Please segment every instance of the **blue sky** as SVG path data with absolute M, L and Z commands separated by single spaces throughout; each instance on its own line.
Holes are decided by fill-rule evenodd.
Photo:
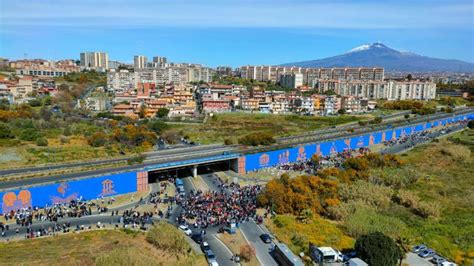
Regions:
M 138 54 L 150 57 L 157 55 L 166 56 L 172 61 L 202 63 L 210 66 L 225 65 L 238 66 L 248 64 L 276 64 L 322 58 L 343 53 L 359 45 L 379 41 L 393 48 L 438 58 L 451 58 L 474 62 L 474 0 L 362 0 L 354 1 L 334 0 L 330 1 L 308 0 L 204 0 L 136 0 L 132 1 L 118 0 L 0 0 L 0 57 L 18 59 L 23 57 L 53 59 L 78 58 L 81 51 L 108 51 L 110 59 L 129 62 Z

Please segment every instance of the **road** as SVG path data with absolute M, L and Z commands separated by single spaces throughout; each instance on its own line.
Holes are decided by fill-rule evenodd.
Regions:
M 273 258 L 270 253 L 271 244 L 266 244 L 261 240 L 260 235 L 268 232 L 264 231 L 259 225 L 257 225 L 253 219 L 248 220 L 240 224 L 240 229 L 245 238 L 255 249 L 257 258 L 260 264 L 267 266 L 277 265 L 276 261 Z M 217 175 L 213 174 L 208 174 L 202 175 L 203 179 L 210 189 L 216 191 L 222 190 L 219 188 L 220 182 Z
M 122 162 L 125 162 L 129 159 L 134 157 L 132 155 L 131 157 L 127 157 L 108 159 L 104 159 L 89 161 L 78 162 L 58 164 L 44 166 L 32 167 L 26 167 L 0 170 L 0 176 L 22 173 L 30 173 L 55 170 L 63 168 L 69 168 L 100 165 Z M 216 144 L 214 145 L 205 145 L 182 147 L 177 147 L 169 149 L 143 153 L 146 157 L 146 161 L 157 159 L 167 159 L 174 158 L 183 154 L 197 154 L 197 152 L 204 152 L 217 149 L 221 151 L 228 151 L 233 149 L 229 146 Z
M 98 169 L 77 173 L 56 174 L 38 177 L 26 178 L 15 180 L 8 180 L 0 182 L 0 190 L 4 190 L 21 187 L 47 183 L 52 183 L 72 179 L 76 179 L 89 177 L 98 175 L 137 170 L 142 169 L 147 166 L 152 166 L 156 164 L 178 162 L 188 160 L 197 159 L 205 157 L 210 157 L 220 155 L 224 152 L 232 151 L 233 147 L 224 147 L 218 148 L 214 147 L 214 148 L 196 151 L 180 151 L 180 155 L 173 154 L 157 158 L 155 157 L 158 155 L 153 155 L 152 160 L 148 160 L 142 164 L 121 166 L 109 168 Z

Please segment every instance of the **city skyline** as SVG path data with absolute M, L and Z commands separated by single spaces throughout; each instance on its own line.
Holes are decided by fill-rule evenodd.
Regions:
M 101 1 L 93 6 L 91 1 L 74 2 L 62 0 L 53 2 L 40 3 L 33 1 L 25 1 L 20 3 L 1 1 L 0 56 L 14 59 L 31 58 L 60 59 L 67 58 L 79 59 L 79 53 L 86 51 L 103 51 L 109 53 L 109 59 L 133 63 L 133 55 L 166 56 L 173 62 L 201 63 L 212 67 L 223 65 L 237 66 L 251 64 L 277 64 L 322 58 L 344 53 L 362 44 L 380 41 L 398 50 L 414 52 L 426 56 L 450 59 L 457 59 L 474 62 L 473 19 L 473 6 L 471 1 L 436 1 L 424 0 L 414 3 L 406 1 L 389 1 L 383 4 L 370 0 L 360 1 L 356 4 L 345 1 L 329 3 L 321 1 L 241 1 L 237 4 L 227 1 L 175 1 L 169 4 L 162 1 L 137 1 L 133 4 L 127 4 L 123 1 Z

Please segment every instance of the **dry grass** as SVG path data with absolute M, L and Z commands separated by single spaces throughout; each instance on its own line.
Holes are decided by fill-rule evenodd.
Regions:
M 156 248 L 145 240 L 145 234 L 141 232 L 134 232 L 118 230 L 99 230 L 59 236 L 55 237 L 29 240 L 25 240 L 0 244 L 1 255 L 0 258 L 0 265 L 206 265 L 205 260 L 202 256 L 197 256 L 193 254 L 179 254 L 168 251 L 161 250 Z
M 265 223 L 271 232 L 272 231 L 278 240 L 288 245 L 291 250 L 296 254 L 302 252 L 306 253 L 310 242 L 320 246 L 330 246 L 341 250 L 353 247 L 354 239 L 345 235 L 341 229 L 334 223 L 328 220 L 316 216 L 305 223 L 298 221 L 296 217 L 292 215 L 278 215 L 273 219 L 265 219 Z
M 273 134 L 277 136 L 286 136 L 303 133 L 310 131 L 341 124 L 357 121 L 364 117 L 347 116 L 329 117 L 323 117 L 291 115 L 258 114 L 240 113 L 227 113 L 216 115 L 209 119 L 205 124 L 193 126 L 188 126 L 171 129 L 177 132 L 187 135 L 193 140 L 203 144 L 212 143 L 223 143 L 225 139 L 229 139 L 236 143 L 239 138 L 250 133 L 260 132 Z

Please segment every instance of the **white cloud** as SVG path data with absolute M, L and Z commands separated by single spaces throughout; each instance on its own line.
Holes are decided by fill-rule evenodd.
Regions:
M 152 26 L 220 27 L 269 27 L 288 28 L 297 27 L 320 28 L 364 29 L 431 28 L 443 27 L 454 28 L 473 28 L 473 6 L 471 1 L 422 1 L 417 3 L 413 1 L 394 1 L 383 4 L 379 1 L 315 1 L 263 0 L 256 1 L 244 0 L 235 1 L 223 0 L 209 0 L 205 1 L 189 0 L 171 0 L 167 1 L 137 0 L 132 1 L 118 0 L 103 0 L 99 1 L 85 0 L 74 1 L 70 0 L 33 0 L 13 1 L 1 0 L 1 24 L 9 26 L 25 25 L 50 26 L 107 27 Z

